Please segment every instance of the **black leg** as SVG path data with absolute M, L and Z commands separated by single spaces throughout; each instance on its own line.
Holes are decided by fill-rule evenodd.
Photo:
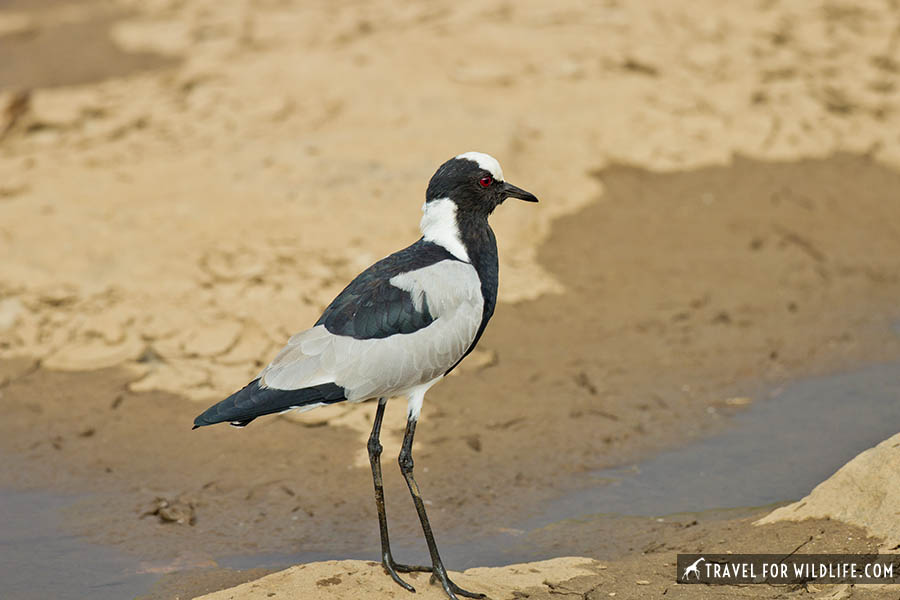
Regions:
M 432 531 L 418 487 L 413 476 L 414 463 L 411 451 L 417 420 L 413 417 L 409 417 L 398 461 L 402 472 L 405 478 L 415 505 L 420 520 L 431 557 L 433 566 L 432 575 L 432 582 L 439 580 L 446 594 L 453 600 L 458 600 L 456 594 L 471 598 L 486 598 L 484 594 L 470 592 L 461 588 L 451 581 L 441 560 L 433 535 Z
M 379 522 L 382 552 L 382 563 L 385 569 L 395 582 L 409 591 L 415 592 L 414 588 L 400 578 L 397 572 L 411 572 L 415 571 L 430 572 L 432 567 L 403 565 L 395 563 L 391 554 L 385 507 L 382 475 L 380 457 L 383 449 L 379 439 L 386 401 L 386 398 L 380 398 L 372 430 L 367 446 L 373 477 L 375 496 Z

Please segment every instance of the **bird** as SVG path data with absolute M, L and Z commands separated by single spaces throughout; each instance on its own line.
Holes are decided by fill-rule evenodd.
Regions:
M 458 600 L 457 595 L 473 598 L 486 597 L 461 588 L 450 579 L 439 553 L 418 486 L 414 478 L 413 441 L 425 394 L 448 374 L 475 348 L 496 309 L 499 265 L 496 239 L 487 219 L 508 197 L 538 203 L 537 196 L 505 181 L 499 161 L 486 153 L 466 152 L 444 162 L 429 180 L 420 224 L 421 236 L 417 241 L 371 265 L 356 277 L 329 304 L 313 327 L 292 336 L 272 361 L 249 384 L 196 417 L 193 429 L 224 422 L 242 428 L 260 416 L 298 409 L 307 410 L 324 405 L 377 399 L 377 406 L 367 447 L 374 485 L 384 571 L 399 585 L 412 593 L 416 591 L 398 573 L 431 572 L 431 584 L 440 583 L 449 599 Z M 431 559 L 431 567 L 396 563 L 390 549 L 380 457 L 383 449 L 379 439 L 386 402 L 393 397 L 407 398 L 407 421 L 398 462 L 417 511 Z

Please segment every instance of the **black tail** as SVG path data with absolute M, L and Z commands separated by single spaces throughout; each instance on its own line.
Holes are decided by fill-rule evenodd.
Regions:
M 257 417 L 284 411 L 288 409 L 317 403 L 330 404 L 346 400 L 345 392 L 343 388 L 333 383 L 328 383 L 296 390 L 283 390 L 259 386 L 259 379 L 255 379 L 241 390 L 212 406 L 194 420 L 194 428 L 224 422 L 243 427 Z

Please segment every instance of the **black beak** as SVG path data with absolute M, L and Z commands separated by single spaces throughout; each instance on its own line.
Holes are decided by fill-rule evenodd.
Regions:
M 504 182 L 503 185 L 503 191 L 506 197 L 511 197 L 530 202 L 538 202 L 538 198 L 532 194 L 514 185 Z

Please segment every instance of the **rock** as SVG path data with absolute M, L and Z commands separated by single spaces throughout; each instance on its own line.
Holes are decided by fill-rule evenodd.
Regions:
M 900 479 L 897 475 L 900 470 L 900 434 L 897 434 L 854 458 L 800 501 L 777 509 L 754 523 L 759 525 L 785 521 L 801 521 L 807 519 L 834 519 L 863 528 L 870 535 L 885 539 L 884 549 L 894 549 L 900 542 L 900 521 L 897 517 L 897 508 L 900 504 Z
M 161 523 L 172 523 L 193 525 L 196 520 L 194 502 L 189 500 L 186 500 L 180 497 L 171 501 L 162 497 L 156 497 L 146 511 L 141 514 L 141 518 L 148 516 L 156 516 Z

